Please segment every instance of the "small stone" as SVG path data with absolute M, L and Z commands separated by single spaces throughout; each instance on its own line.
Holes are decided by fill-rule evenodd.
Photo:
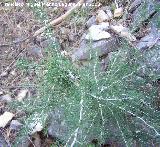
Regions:
M 115 8 L 114 14 L 114 18 L 121 17 L 123 14 L 123 8 L 121 7 L 116 9 Z
M 141 27 L 141 24 L 147 20 L 150 19 L 151 16 L 155 13 L 156 13 L 156 2 L 152 0 L 144 0 L 146 1 L 142 1 L 139 7 L 133 12 L 132 17 L 132 23 L 130 25 L 130 30 L 133 32 L 137 30 L 137 29 Z
M 65 141 L 67 140 L 67 136 L 66 135 L 69 130 L 67 121 L 65 121 L 65 119 L 64 110 L 61 108 L 57 109 L 59 108 L 55 108 L 55 110 L 49 114 L 49 119 L 48 119 L 49 121 L 48 134 L 53 137 L 59 138 L 60 140 Z
M 4 127 L 3 128 L 7 125 L 10 120 L 12 120 L 12 119 L 14 116 L 14 114 L 9 112 L 7 112 L 3 113 L 0 117 L 0 127 Z
M 64 50 L 64 51 L 61 52 L 61 55 L 66 57 L 70 55 L 69 54 L 68 52 Z
M 113 14 L 112 14 L 111 10 L 108 9 L 104 11 L 106 12 L 106 13 L 109 17 L 111 20 L 113 18 Z
M 96 16 L 93 16 L 90 18 L 89 19 L 86 23 L 86 27 L 88 28 L 91 27 L 91 26 L 96 24 Z
M 101 23 L 105 21 L 109 21 L 110 19 L 110 18 L 103 10 L 99 10 L 98 12 L 98 16 L 97 14 L 96 19 L 97 23 Z
M 107 22 L 103 22 L 97 25 L 92 25 L 89 29 L 89 31 L 91 31 L 95 29 L 100 29 L 98 30 L 104 31 L 109 29 L 109 23 Z
M 26 89 L 22 90 L 21 90 L 18 95 L 17 98 L 18 101 L 22 101 L 25 97 L 26 99 L 27 93 L 28 95 L 28 90 Z
M 160 38 L 159 40 L 160 36 L 159 25 L 157 22 L 158 19 L 159 21 L 160 17 L 160 12 L 155 15 L 154 16 L 150 21 L 150 26 L 149 24 L 150 28 L 150 31 L 149 29 L 148 35 L 145 36 L 141 38 L 137 45 L 137 48 L 142 51 L 150 49 L 155 46 L 160 46 Z
M 13 130 L 19 130 L 21 128 L 22 124 L 17 120 L 12 120 L 10 124 L 10 129 Z
M 129 8 L 129 12 L 131 13 L 137 8 L 141 5 L 142 1 L 143 0 L 135 0 L 132 4 L 131 2 L 131 6 Z
M 3 91 L 0 91 L 0 96 L 3 95 Z
M 107 27 L 108 27 L 108 24 L 104 25 L 103 24 L 101 25 L 94 25 L 89 28 L 89 32 L 86 36 L 85 38 L 86 40 L 90 40 L 90 39 L 94 41 L 97 41 L 98 40 L 110 38 L 112 36 L 107 32 L 102 30 Z
M 136 37 L 130 33 L 129 29 L 125 27 L 124 27 L 121 25 L 114 25 L 116 26 L 112 25 L 109 27 L 116 33 L 122 37 L 123 37 L 130 41 L 136 41 Z
M 31 51 L 32 55 L 37 56 L 42 58 L 43 57 L 42 50 L 39 46 L 36 45 L 31 47 Z
M 123 30 L 124 30 L 124 27 L 121 25 L 111 25 L 110 27 L 114 32 L 119 33 Z
M 0 96 L 0 101 L 7 102 L 11 102 L 12 100 L 11 96 L 8 94 Z
M 9 72 L 5 71 L 1 73 L 0 77 L 5 77 L 9 74 L 7 73 Z
M 11 147 L 11 145 L 7 143 L 6 139 L 5 138 L 1 132 L 0 133 L 0 147 Z
M 85 40 L 82 41 L 79 48 L 74 49 L 73 54 L 72 52 L 71 58 L 73 62 L 79 61 L 83 61 L 83 62 L 87 60 L 90 60 L 90 58 L 94 52 L 98 49 L 98 56 L 103 56 L 111 52 L 117 51 L 120 46 L 121 46 L 120 39 L 121 38 L 118 37 L 114 38 L 110 38 L 106 40 L 101 40 L 93 42 L 89 48 L 88 44 L 89 43 Z
M 157 43 L 158 39 L 159 38 L 155 38 L 157 37 L 153 34 L 151 33 L 146 36 L 142 38 L 141 39 L 139 43 L 137 44 L 137 48 L 138 48 L 143 51 L 144 50 L 149 49 L 147 48 L 151 48 Z
M 11 75 L 14 76 L 16 76 L 16 71 L 14 69 L 12 72 L 11 70 Z
M 108 32 L 102 31 L 97 31 L 99 32 L 96 31 L 94 32 L 92 32 L 91 35 L 87 34 L 86 36 L 86 40 L 90 40 L 90 39 L 94 41 L 97 41 L 98 40 L 110 38 L 111 36 Z
M 103 22 L 98 25 L 93 25 L 89 28 L 94 27 L 103 31 L 106 30 L 110 29 L 109 28 L 109 23 L 107 22 Z
M 42 130 L 43 128 L 43 126 L 39 121 L 34 127 L 31 133 L 32 134 L 33 134 Z

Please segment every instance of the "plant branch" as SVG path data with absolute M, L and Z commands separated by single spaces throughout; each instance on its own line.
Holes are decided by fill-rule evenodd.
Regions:
M 84 2 L 84 0 L 78 0 L 80 1 L 69 10 L 64 14 L 61 16 L 55 19 L 50 22 L 45 26 L 42 27 L 36 31 L 33 35 L 34 36 L 28 37 L 27 37 L 19 41 L 15 41 L 9 44 L 4 44 L 0 45 L 0 47 L 4 47 L 11 46 L 15 44 L 18 44 L 26 41 L 27 42 L 28 42 L 33 38 L 41 34 L 42 33 L 48 28 L 52 26 L 58 25 L 59 24 L 69 16 L 72 12 L 80 7 L 81 7 Z
M 71 147 L 74 147 L 75 142 L 76 144 L 78 132 L 80 127 L 77 127 L 74 132 L 75 133 L 71 135 L 66 144 L 65 147 L 67 147 L 67 145 L 73 135 L 74 135 L 74 137 L 73 141 L 71 145 Z M 79 124 L 80 124 L 82 120 L 83 110 L 83 106 L 84 108 L 83 104 L 84 100 L 83 99 L 83 95 L 82 98 L 80 102 L 80 111 L 79 116 L 80 114 L 79 119 Z
M 82 5 L 84 2 L 84 0 L 80 0 L 76 5 L 69 10 L 64 14 L 56 19 L 52 21 L 47 25 L 41 28 L 34 33 L 33 37 L 35 37 L 40 34 L 44 32 L 48 27 L 58 25 L 59 24 L 64 20 L 75 10 L 81 6 L 82 6 Z

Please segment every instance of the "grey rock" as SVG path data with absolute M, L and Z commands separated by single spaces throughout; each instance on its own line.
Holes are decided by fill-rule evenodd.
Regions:
M 16 144 L 16 147 L 29 147 L 29 146 L 31 143 L 32 142 L 28 139 L 29 137 L 30 136 L 23 138 L 23 140 Z
M 0 133 L 0 147 L 11 147 L 11 145 L 6 142 L 8 141 L 6 141 L 4 136 L 3 136 L 1 132 Z
M 131 13 L 137 8 L 141 5 L 142 0 L 134 0 L 131 4 L 129 8 L 129 12 Z
M 156 3 L 159 4 L 160 4 L 160 1 L 159 0 L 155 0 Z
M 73 125 L 72 127 L 70 123 L 65 120 L 66 117 L 64 113 L 64 109 L 62 108 L 55 108 L 53 112 L 51 113 L 50 114 L 49 119 L 48 123 L 49 121 L 48 133 L 49 135 L 55 138 L 57 138 L 62 141 L 67 142 L 70 137 L 69 143 L 68 141 L 68 145 L 72 143 L 73 141 L 73 137 L 75 136 L 71 137 L 71 133 L 73 135 L 71 130 L 73 130 Z M 82 127 L 78 130 L 77 137 L 78 139 L 76 140 L 81 140 L 82 138 L 82 136 L 86 135 L 86 133 L 87 129 L 85 128 L 89 128 L 90 124 L 88 124 L 87 121 L 84 125 L 83 123 L 83 127 Z M 97 137 L 98 139 L 98 134 L 90 133 L 91 134 L 87 134 L 86 138 L 85 136 L 85 141 L 88 142 L 90 142 Z
M 158 36 L 154 34 L 151 32 L 151 33 L 141 39 L 139 43 L 137 44 L 137 48 L 138 48 L 143 51 L 144 50 L 149 49 L 147 48 L 152 48 L 158 41 Z
M 86 40 L 91 41 L 89 40 L 95 41 L 99 41 L 99 40 L 111 38 L 111 34 L 105 31 L 102 31 L 109 28 L 109 23 L 102 23 L 104 24 L 100 23 L 103 25 L 92 25 L 89 29 L 88 33 L 85 38 Z
M 66 124 L 65 120 L 64 111 L 61 109 L 56 108 L 51 114 L 50 112 L 49 121 L 50 119 L 49 123 L 50 122 L 48 130 L 48 134 L 52 136 L 53 137 L 57 138 L 64 141 L 65 139 L 66 141 L 66 135 L 69 130 L 68 125 L 69 124 Z
M 98 56 L 102 56 L 114 51 L 118 50 L 119 46 L 120 48 L 121 43 L 120 42 L 120 38 L 118 37 L 114 37 L 116 38 L 112 38 L 104 40 L 102 40 L 89 43 L 91 42 L 84 40 L 83 40 L 80 45 L 80 47 L 74 50 L 73 54 L 71 56 L 73 62 L 78 61 L 88 60 L 92 58 L 97 51 L 97 53 Z
M 156 35 L 158 34 L 159 37 L 160 35 L 160 31 L 159 33 L 160 25 L 160 24 L 158 20 L 160 20 L 160 11 L 156 13 L 151 19 L 149 24 L 153 33 Z M 160 5 L 159 6 L 160 8 Z
M 93 16 L 90 18 L 89 19 L 86 23 L 86 27 L 88 28 L 91 27 L 91 26 L 96 24 L 96 16 Z
M 32 55 L 39 57 L 43 57 L 42 50 L 39 46 L 35 45 L 30 47 L 32 48 L 30 50 Z
M 50 115 L 49 122 L 48 134 L 55 138 L 55 137 L 59 139 L 65 143 L 68 141 L 68 145 L 69 146 L 73 141 L 74 135 L 74 130 L 72 125 L 72 128 L 69 122 L 65 122 L 65 117 L 66 117 L 64 113 L 64 109 L 60 108 L 56 108 Z M 90 124 L 87 122 L 86 121 L 84 125 L 79 128 L 77 135 L 77 139 L 80 143 L 82 140 L 83 144 L 84 142 L 88 143 L 94 140 L 95 139 L 99 139 L 101 138 L 99 133 L 96 132 L 99 132 L 99 126 L 95 126 L 95 128 L 90 128 Z M 120 136 L 122 134 L 120 134 L 118 126 L 112 122 L 108 120 L 105 121 L 104 129 L 108 132 L 119 135 Z M 97 120 L 97 124 L 101 124 L 101 120 Z M 70 138 L 69 142 L 68 140 Z M 88 130 L 89 127 L 90 129 Z M 73 131 L 71 131 L 72 129 Z M 73 134 L 73 138 L 72 136 Z M 118 133 L 119 131 L 119 134 Z
M 151 29 L 149 34 L 142 38 L 141 39 L 139 43 L 137 44 L 137 48 L 139 48 L 142 53 L 143 58 L 144 58 L 141 64 L 142 67 L 140 71 L 140 75 L 143 76 L 152 77 L 156 79 L 160 78 L 160 34 L 159 30 L 160 26 L 157 20 L 159 20 L 160 18 L 160 12 L 159 12 L 150 20 L 150 24 L 149 25 Z
M 11 96 L 8 94 L 4 95 L 1 95 L 0 97 L 0 101 L 7 102 L 11 102 L 12 100 Z
M 109 29 L 109 23 L 107 22 L 103 22 L 97 25 L 92 25 L 89 29 L 90 31 L 91 28 L 98 29 L 104 31 L 110 30 Z
M 91 5 L 92 4 L 94 0 L 86 0 L 86 2 L 85 0 L 86 4 Z
M 41 42 L 41 46 L 44 48 L 50 47 L 49 46 L 54 44 L 54 43 L 59 41 L 55 38 L 53 37 L 52 37 L 46 39 L 42 41 Z
M 133 17 L 133 21 L 130 27 L 132 31 L 133 32 L 139 28 L 142 23 L 150 18 L 150 16 L 156 12 L 156 7 L 153 1 L 151 0 L 144 0 L 141 4 L 134 12 L 132 16 Z
M 144 60 L 139 64 L 141 64 L 141 68 L 139 74 L 144 77 L 149 77 L 153 79 L 151 80 L 155 80 L 160 78 L 160 46 L 158 45 L 148 50 L 145 50 L 143 53 Z
M 22 126 L 22 125 L 19 121 L 15 120 L 12 120 L 10 124 L 10 129 L 13 130 L 19 130 Z
M 0 91 L 0 96 L 2 96 L 4 92 L 2 91 Z
M 8 71 L 5 71 L 0 74 L 0 78 L 7 77 L 9 73 Z

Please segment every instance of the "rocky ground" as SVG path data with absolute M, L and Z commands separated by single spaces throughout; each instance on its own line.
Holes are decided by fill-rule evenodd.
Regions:
M 133 0 L 131 1 L 117 1 L 117 5 L 112 1 L 97 7 L 78 12 L 65 20 L 59 25 L 54 27 L 54 34 L 56 35 L 46 39 L 42 34 L 34 38 L 28 43 L 25 38 L 30 37 L 33 33 L 44 25 L 44 23 L 37 19 L 37 15 L 41 15 L 28 7 L 4 7 L 5 1 L 0 3 L 0 73 L 0 146 L 11 146 L 18 132 L 23 125 L 20 121 L 21 117 L 25 116 L 24 112 L 16 112 L 8 107 L 8 103 L 16 99 L 21 101 L 37 94 L 36 87 L 34 83 L 35 72 L 30 69 L 26 69 L 27 62 L 32 62 L 37 65 L 41 59 L 45 57 L 45 48 L 56 38 L 61 47 L 61 51 L 65 54 L 78 66 L 82 66 L 90 62 L 90 54 L 96 49 L 98 49 L 98 54 L 102 70 L 106 71 L 109 60 L 109 57 L 111 53 L 116 51 L 123 46 L 123 39 L 127 40 L 130 44 L 142 52 L 142 55 L 146 58 L 141 63 L 143 68 L 139 72 L 140 78 L 147 77 L 155 80 L 149 82 L 150 86 L 154 83 L 160 90 L 160 2 L 157 0 L 154 1 L 150 0 Z M 60 121 L 57 117 L 58 110 L 52 113 L 53 120 L 48 128 L 49 137 L 41 132 L 35 133 L 32 137 L 32 142 L 27 140 L 20 146 L 49 146 L 54 142 L 53 138 L 63 139 L 64 131 L 59 135 L 59 130 L 65 130 L 64 126 L 58 123 Z M 47 7 L 45 9 L 49 21 L 65 13 L 69 8 L 52 9 Z M 114 141 L 108 141 L 105 146 L 112 146 L 119 147 L 118 143 Z M 159 110 L 160 98 L 159 96 L 157 99 L 157 106 Z M 88 48 L 89 39 L 93 40 L 90 48 Z M 136 142 L 135 146 L 139 146 Z

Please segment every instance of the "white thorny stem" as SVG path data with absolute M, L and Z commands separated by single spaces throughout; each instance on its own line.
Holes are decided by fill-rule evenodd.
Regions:
M 71 139 L 72 136 L 74 136 L 74 138 L 70 146 L 70 147 L 74 147 L 74 145 L 77 141 L 78 131 L 79 131 L 79 127 L 77 127 L 74 132 L 73 135 L 72 133 L 65 145 L 65 147 L 67 147 L 67 145 Z M 83 103 L 84 99 L 83 101 L 83 95 L 82 98 L 80 102 L 80 111 L 79 124 L 80 124 L 82 120 L 83 110 Z

